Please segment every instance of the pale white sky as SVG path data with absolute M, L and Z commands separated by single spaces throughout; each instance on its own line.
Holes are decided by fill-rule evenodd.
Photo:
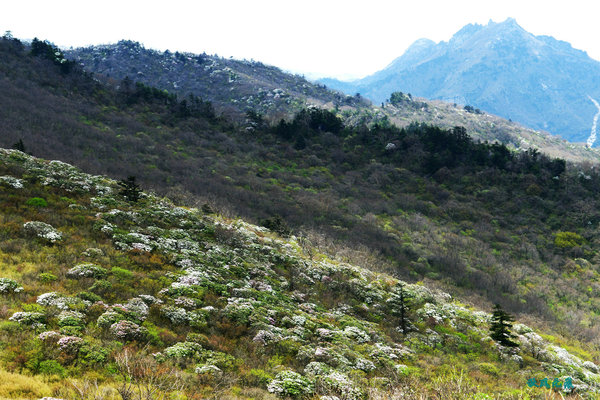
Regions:
M 252 59 L 311 77 L 331 76 L 341 78 L 362 77 L 383 68 L 402 53 L 417 39 L 424 37 L 437 41 L 446 40 L 467 23 L 487 24 L 490 19 L 499 22 L 513 16 L 523 28 L 537 35 L 548 35 L 569 42 L 576 48 L 587 51 L 591 57 L 600 60 L 600 29 L 596 1 L 584 0 L 497 0 L 373 0 L 365 1 L 343 0 L 198 0 L 194 1 L 114 0 L 93 1 L 87 0 L 16 0 L 2 2 L 0 9 L 0 31 L 12 30 L 14 37 L 25 39 L 37 38 L 46 39 L 64 48 L 116 42 L 121 39 L 136 40 L 153 49 L 215 54 L 227 57 Z

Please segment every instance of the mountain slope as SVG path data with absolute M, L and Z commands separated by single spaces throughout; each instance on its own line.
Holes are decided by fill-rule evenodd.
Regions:
M 0 395 L 11 399 L 47 396 L 88 399 L 176 398 L 189 399 L 311 398 L 377 399 L 464 398 L 471 395 L 480 398 L 509 396 L 516 399 L 542 398 L 546 392 L 527 383 L 550 377 L 550 381 L 574 384 L 562 393 L 590 394 L 597 391 L 598 369 L 584 349 L 550 336 L 541 336 L 522 324 L 514 326 L 520 348 L 513 349 L 500 346 L 488 337 L 489 315 L 452 300 L 449 295 L 330 258 L 295 237 L 283 239 L 263 228 L 195 209 L 178 207 L 163 198 L 141 192 L 137 202 L 123 195 L 117 183 L 105 177 L 88 175 L 63 162 L 39 160 L 16 150 L 0 150 L 0 259 L 1 347 L 3 380 Z M 407 332 L 400 331 L 400 305 L 404 304 Z
M 434 125 L 449 129 L 459 126 L 465 127 L 471 136 L 476 140 L 504 143 L 512 149 L 519 151 L 534 149 L 538 150 L 553 157 L 559 157 L 569 161 L 578 162 L 586 161 L 596 163 L 600 160 L 600 150 L 580 144 L 568 142 L 563 138 L 525 127 L 518 123 L 478 110 L 472 110 L 464 106 L 441 101 L 434 101 L 415 97 L 411 99 L 407 98 L 399 104 L 384 103 L 381 113 L 393 124 L 400 127 L 404 127 L 416 122 Z
M 574 49 L 567 43 L 547 36 L 534 36 L 519 26 L 513 18 L 500 23 L 490 22 L 487 26 L 467 25 L 453 36 L 450 41 L 437 43 L 423 39 L 416 42 L 401 56 L 384 69 L 368 77 L 349 83 L 341 83 L 334 80 L 322 80 L 329 86 L 350 93 L 358 92 L 377 102 L 383 102 L 395 91 L 408 92 L 416 96 L 475 106 L 492 114 L 512 119 L 534 129 L 543 130 L 559 135 L 572 142 L 586 142 L 590 134 L 593 119 L 598 110 L 593 101 L 600 97 L 600 62 L 591 59 L 585 52 Z
M 121 83 L 119 90 L 101 83 L 75 69 L 63 72 L 62 63 L 32 55 L 19 43 L 0 41 L 9 50 L 5 51 L 1 115 L 6 134 L 0 137 L 0 143 L 7 148 L 22 138 L 26 149 L 37 155 L 78 164 L 91 172 L 120 177 L 136 175 L 138 183 L 191 205 L 212 204 L 230 215 L 242 215 L 248 220 L 289 232 L 285 225 L 323 249 L 377 271 L 386 271 L 411 282 L 424 281 L 485 308 L 497 302 L 523 319 L 531 318 L 572 337 L 591 342 L 597 341 L 600 304 L 595 300 L 600 287 L 599 261 L 600 177 L 597 169 L 589 165 L 570 165 L 534 151 L 511 152 L 505 145 L 474 142 L 463 128 L 444 129 L 416 124 L 399 129 L 385 119 L 385 113 L 371 115 L 369 124 L 359 122 L 370 110 L 347 110 L 346 121 L 358 120 L 347 126 L 335 113 L 316 108 L 306 108 L 289 120 L 272 124 L 255 113 L 243 125 L 215 115 L 208 102 L 180 98 L 143 84 Z M 384 108 L 399 119 L 406 109 L 432 118 L 417 99 Z M 474 114 L 487 124 L 486 115 Z
M 193 93 L 226 110 L 244 113 L 249 110 L 279 118 L 289 116 L 310 104 L 322 106 L 326 104 L 330 106 L 358 105 L 362 102 L 356 98 L 327 90 L 321 85 L 316 85 L 299 76 L 283 72 L 277 68 L 253 61 L 229 59 L 203 54 L 160 52 L 144 48 L 140 43 L 129 41 L 121 41 L 116 44 L 81 48 L 64 52 L 68 58 L 75 60 L 87 69 L 103 76 L 107 76 L 120 80 L 129 77 L 134 80 L 178 94 L 183 97 Z

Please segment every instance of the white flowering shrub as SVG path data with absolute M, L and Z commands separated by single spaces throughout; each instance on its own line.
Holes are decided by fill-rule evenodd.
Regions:
M 586 361 L 583 363 L 583 367 L 592 372 L 597 374 L 599 372 L 599 368 L 598 365 L 593 362 L 589 361 Z
M 439 309 L 434 304 L 430 303 L 426 303 L 417 311 L 417 315 L 419 316 L 422 321 L 426 321 L 431 323 L 438 324 L 442 323 L 444 318 Z
M 344 329 L 344 335 L 349 338 L 354 340 L 358 343 L 365 343 L 370 341 L 371 339 L 369 335 L 365 332 L 359 328 L 353 326 L 349 326 Z
M 179 342 L 174 345 L 164 349 L 163 354 L 166 358 L 175 359 L 181 359 L 185 358 L 194 359 L 200 359 L 203 353 L 203 349 L 201 345 L 197 343 L 191 342 Z
M 97 320 L 97 326 L 101 328 L 107 329 L 115 323 L 125 319 L 123 315 L 113 310 L 109 310 L 100 315 Z
M 50 292 L 39 295 L 36 302 L 40 305 L 45 306 L 51 307 L 55 307 L 62 310 L 66 310 L 69 309 L 69 305 L 77 304 L 75 303 L 78 302 L 74 299 L 66 297 L 56 292 Z
M 337 371 L 332 371 L 331 373 L 320 379 L 321 385 L 325 390 L 333 392 L 342 395 L 344 399 L 351 400 L 361 400 L 366 397 L 362 390 L 354 385 L 347 375 Z
M 5 185 L 9 186 L 16 189 L 21 189 L 24 187 L 23 182 L 23 180 L 10 176 L 0 176 L 0 185 L 4 184 Z
M 8 319 L 11 321 L 17 322 L 20 324 L 29 326 L 34 327 L 39 327 L 43 326 L 43 321 L 44 323 L 45 318 L 44 314 L 37 312 L 16 312 Z
M 94 208 L 101 210 L 106 210 L 108 207 L 113 206 L 116 204 L 116 200 L 111 197 L 106 196 L 104 197 L 94 197 L 90 198 L 90 205 Z
M 112 235 L 113 232 L 116 227 L 114 224 L 107 222 L 106 223 L 97 225 L 97 229 L 101 232 L 107 235 Z
M 58 293 L 56 292 L 49 292 L 39 295 L 36 302 L 41 305 L 46 306 L 50 306 L 55 304 L 56 300 L 57 300 L 63 297 Z
M 300 315 L 296 315 L 292 317 L 292 321 L 294 325 L 299 326 L 304 326 L 306 323 L 306 317 Z
M 395 360 L 399 358 L 398 353 L 397 355 L 397 350 L 389 346 L 382 343 L 375 343 L 374 347 L 370 354 L 370 357 L 378 359 L 389 360 Z
M 140 243 L 132 243 L 131 246 L 132 250 L 136 250 L 142 252 L 151 252 L 152 250 L 152 246 L 146 244 Z
M 192 311 L 188 313 L 188 317 L 190 326 L 197 328 L 202 328 L 206 326 L 207 325 L 207 321 L 206 312 L 201 310 L 196 310 L 198 311 Z
M 18 293 L 22 291 L 23 291 L 23 287 L 20 286 L 15 280 L 8 278 L 0 278 L 0 293 L 5 294 L 14 293 Z
M 222 374 L 222 370 L 216 366 L 215 365 L 207 364 L 202 364 L 204 365 L 199 365 L 195 368 L 195 372 L 198 374 L 207 374 L 215 376 L 221 375 Z
M 517 338 L 520 343 L 520 348 L 525 352 L 536 358 L 541 359 L 548 357 L 545 350 L 546 344 L 543 338 L 539 335 L 532 331 L 530 331 L 518 336 Z
M 227 298 L 228 303 L 227 306 L 222 310 L 228 318 L 239 323 L 247 323 L 251 314 L 255 310 L 251 300 L 243 298 Z
M 269 284 L 265 282 L 257 280 L 250 280 L 249 285 L 254 289 L 261 291 L 273 292 L 272 286 Z
M 58 316 L 59 326 L 63 327 L 64 326 L 79 326 L 84 325 L 84 314 L 76 311 L 66 310 L 61 312 Z
M 79 264 L 70 269 L 67 273 L 68 277 L 76 279 L 85 278 L 102 278 L 106 276 L 107 270 L 97 265 L 90 263 L 82 263 L 84 264 Z
M 356 360 L 355 367 L 356 369 L 361 370 L 365 372 L 369 372 L 375 370 L 376 368 L 375 364 L 371 361 L 366 359 L 360 359 Z
M 115 323 L 110 326 L 110 333 L 118 339 L 121 340 L 135 340 L 142 339 L 148 331 L 143 327 L 141 327 L 137 324 L 133 322 L 126 320 L 122 320 Z
M 28 221 L 23 226 L 24 230 L 28 233 L 36 236 L 52 244 L 62 241 L 62 234 L 50 225 L 40 221 Z
M 554 357 L 554 362 L 564 365 L 577 368 L 581 368 L 583 365 L 583 361 L 577 357 L 571 354 L 565 349 L 561 347 L 554 345 L 548 345 L 546 349 L 548 352 L 550 357 Z
M 332 330 L 324 328 L 319 328 L 316 330 L 319 337 L 323 339 L 329 339 L 333 337 L 334 333 Z
M 313 345 L 308 344 L 299 348 L 296 355 L 296 359 L 299 361 L 303 362 L 311 360 L 314 358 L 315 349 Z
M 314 361 L 312 361 L 306 365 L 304 369 L 304 373 L 309 376 L 321 376 L 326 375 L 331 371 L 331 367 L 330 367 L 326 364 L 322 362 Z
M 43 332 L 38 335 L 38 339 L 42 341 L 47 343 L 51 343 L 55 344 L 62 336 L 62 334 L 56 331 L 46 331 L 44 332 Z
M 255 336 L 254 335 L 253 341 L 261 344 L 264 346 L 272 342 L 276 341 L 281 340 L 281 335 L 273 333 L 273 332 L 266 330 L 259 330 Z
M 320 358 L 326 358 L 330 356 L 330 352 L 327 348 L 321 347 L 317 347 L 314 352 L 314 356 Z
M 397 373 L 401 375 L 407 375 L 409 372 L 409 367 L 403 364 L 395 364 L 394 367 Z
M 68 354 L 76 354 L 83 343 L 83 339 L 75 336 L 66 336 L 59 339 L 57 343 L 61 351 L 62 351 Z
M 154 244 L 154 240 L 151 236 L 136 232 L 132 232 L 125 234 L 117 234 L 113 236 L 113 240 L 124 250 L 135 250 L 147 252 L 151 252 Z M 122 216 L 124 213 L 119 210 L 115 210 L 118 212 L 114 215 Z M 138 216 L 132 216 L 131 219 L 134 219 Z
M 174 300 L 175 305 L 188 309 L 192 309 L 196 307 L 197 305 L 195 300 L 191 298 L 183 296 L 180 296 Z
M 312 381 L 293 371 L 288 370 L 278 373 L 276 376 L 268 385 L 267 390 L 283 398 L 303 398 L 311 395 L 314 391 L 314 384 Z
M 190 292 L 192 291 L 191 287 L 194 286 L 201 285 L 206 282 L 212 280 L 212 277 L 205 271 L 197 269 L 190 269 L 185 270 L 185 274 L 177 278 L 177 281 L 171 284 L 171 287 L 167 291 L 169 295 L 180 295 L 183 293 Z
M 124 307 L 131 316 L 140 321 L 144 321 L 148 316 L 149 312 L 149 308 L 144 301 L 140 298 L 132 298 L 126 303 Z
M 186 310 L 183 308 L 171 306 L 165 306 L 161 308 L 161 312 L 164 316 L 170 320 L 172 324 L 177 325 L 181 325 L 189 322 L 189 317 Z
M 142 294 L 142 295 L 137 296 L 141 299 L 148 305 L 158 304 L 162 304 L 164 302 L 163 301 L 151 295 Z
M 103 256 L 104 254 L 103 250 L 102 250 L 98 248 L 87 248 L 82 254 L 87 257 L 94 258 Z

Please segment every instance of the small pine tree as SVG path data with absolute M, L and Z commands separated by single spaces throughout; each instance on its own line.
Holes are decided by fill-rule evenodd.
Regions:
M 201 208 L 203 213 L 207 214 L 211 214 L 215 213 L 215 211 L 212 206 L 208 203 L 204 203 Z
M 514 321 L 514 317 L 503 310 L 499 304 L 495 304 L 492 316 L 492 320 L 490 328 L 490 337 L 502 345 L 508 347 L 518 347 L 518 344 L 510 339 L 517 337 L 511 333 L 512 324 L 510 323 Z
M 297 150 L 302 150 L 306 148 L 307 144 L 306 145 L 306 140 L 303 135 L 299 135 L 301 136 L 298 136 L 294 145 L 294 148 Z
M 127 198 L 127 200 L 133 202 L 137 202 L 139 199 L 142 191 L 138 184 L 134 181 L 136 180 L 135 176 L 129 176 L 128 178 L 123 180 L 118 183 L 122 188 L 119 193 Z
M 275 232 L 284 237 L 290 236 L 292 231 L 283 219 L 278 215 L 272 217 L 261 221 L 260 224 L 265 227 L 274 232 Z
M 19 139 L 19 141 L 13 144 L 12 147 L 14 149 L 18 150 L 22 152 L 25 152 L 25 146 L 22 140 L 23 139 Z
M 396 289 L 395 289 L 391 299 L 390 298 L 390 303 L 392 307 L 392 313 L 399 317 L 399 327 L 402 333 L 405 335 L 408 333 L 409 326 L 409 322 L 408 315 L 411 308 L 411 302 L 412 298 L 410 294 L 405 290 L 404 283 L 400 282 Z

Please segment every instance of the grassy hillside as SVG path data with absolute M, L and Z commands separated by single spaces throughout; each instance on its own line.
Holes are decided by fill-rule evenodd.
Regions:
M 1 398 L 32 399 L 48 396 L 65 399 L 258 399 L 283 398 L 326 399 L 391 399 L 489 399 L 595 398 L 599 367 L 591 361 L 599 356 L 591 347 L 549 335 L 540 335 L 521 323 L 513 328 L 519 348 L 502 347 L 489 337 L 490 315 L 458 302 L 449 295 L 420 284 L 406 284 L 386 274 L 376 273 L 319 251 L 297 237 L 282 238 L 267 229 L 209 212 L 176 206 L 166 199 L 130 188 L 128 198 L 116 182 L 104 177 L 87 175 L 63 162 L 37 159 L 15 150 L 0 150 L 0 310 Z M 550 389 L 527 386 L 546 379 L 573 383 L 573 389 Z M 406 331 L 402 331 L 401 306 L 405 306 Z

